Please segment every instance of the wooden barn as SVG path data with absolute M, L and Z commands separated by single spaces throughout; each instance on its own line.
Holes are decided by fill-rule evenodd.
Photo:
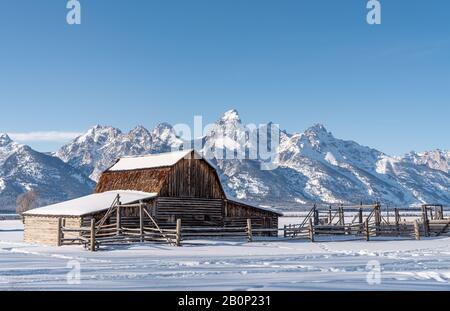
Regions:
M 131 230 L 140 227 L 150 226 L 165 229 L 175 228 L 178 222 L 189 228 L 237 228 L 245 227 L 250 219 L 252 229 L 277 229 L 279 213 L 271 210 L 254 206 L 229 198 L 225 193 L 216 170 L 212 164 L 203 158 L 195 150 L 188 150 L 137 157 L 126 157 L 119 160 L 102 174 L 93 195 L 62 203 L 25 212 L 25 241 L 49 244 L 58 244 L 60 240 L 60 232 L 61 222 L 72 227 L 86 227 L 91 222 L 103 226 L 109 226 L 118 231 L 125 225 Z M 264 233 L 267 235 L 276 235 L 276 231 Z

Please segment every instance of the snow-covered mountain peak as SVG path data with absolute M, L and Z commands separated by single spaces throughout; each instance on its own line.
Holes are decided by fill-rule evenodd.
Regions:
M 140 125 L 137 126 L 130 130 L 129 134 L 138 135 L 143 135 L 150 134 L 150 133 L 144 126 Z
M 232 109 L 230 110 L 225 112 L 222 116 L 217 122 L 218 124 L 231 123 L 241 123 L 241 119 L 237 110 L 236 109 Z
M 125 156 L 141 155 L 165 151 L 171 151 L 173 147 L 182 145 L 182 141 L 176 136 L 172 126 L 166 123 L 162 123 L 155 127 L 151 132 L 142 126 L 138 126 L 126 133 L 116 128 L 109 126 L 96 126 L 88 130 L 85 134 L 80 136 L 70 143 L 62 147 L 55 155 L 65 162 L 80 170 L 94 180 L 98 180 L 102 172 L 113 163 L 118 158 Z
M 160 148 L 162 146 L 171 147 L 175 147 L 175 148 L 179 147 L 183 143 L 181 139 L 177 137 L 176 133 L 172 125 L 168 123 L 164 122 L 159 124 L 152 130 L 151 135 L 153 143 L 157 144 Z
M 152 133 L 154 135 L 161 135 L 165 133 L 169 133 L 173 131 L 173 126 L 170 124 L 166 122 L 163 122 L 158 124 L 153 128 Z
M 248 130 L 242 123 L 237 110 L 233 109 L 224 113 L 212 126 L 207 129 L 204 139 L 204 144 L 202 152 L 207 155 L 214 152 L 214 150 L 245 150 L 249 143 L 245 140 Z
M 81 143 L 93 143 L 102 144 L 108 141 L 113 140 L 119 137 L 123 133 L 119 129 L 109 126 L 96 125 L 91 128 L 84 134 L 75 139 L 76 142 Z
M 311 140 L 316 140 L 320 141 L 325 140 L 333 140 L 335 139 L 331 132 L 330 132 L 326 129 L 324 125 L 320 124 L 316 124 L 312 126 L 305 130 L 304 135 L 305 136 L 309 138 Z
M 0 147 L 0 210 L 9 209 L 14 209 L 17 196 L 26 191 L 33 189 L 38 193 L 39 200 L 39 204 L 43 205 L 69 199 L 91 193 L 95 183 L 77 169 L 66 164 L 58 158 L 42 153 L 36 151 L 26 145 L 9 140 L 8 144 Z M 2 141 L 6 141 L 5 136 Z
M 5 133 L 0 133 L 0 147 L 2 147 L 8 145 L 13 142 L 12 141 L 11 138 Z
M 130 140 L 134 143 L 140 144 L 143 147 L 147 149 L 150 145 L 152 142 L 152 136 L 150 132 L 144 127 L 140 125 L 130 130 L 130 131 L 127 136 L 128 136 Z
M 450 174 L 450 151 L 446 151 L 438 149 L 429 151 L 419 153 L 412 151 L 404 156 L 399 158 L 399 159 L 414 165 L 425 165 L 432 169 L 439 170 Z
M 0 134 L 0 165 L 2 165 L 4 161 L 5 161 L 12 155 L 16 152 L 23 147 L 23 145 L 14 141 L 6 134 Z
M 307 129 L 305 132 L 306 133 L 324 134 L 329 134 L 328 130 L 326 128 L 323 124 L 319 123 L 317 123 Z
M 151 137 L 151 133 L 146 128 L 141 125 L 139 125 L 129 131 L 128 134 L 128 136 L 132 136 L 137 138 L 140 137 L 142 138 L 147 137 Z

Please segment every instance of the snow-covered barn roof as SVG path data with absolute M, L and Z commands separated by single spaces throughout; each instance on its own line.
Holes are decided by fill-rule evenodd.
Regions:
M 193 150 L 189 148 L 189 150 L 178 151 L 172 152 L 162 153 L 136 157 L 124 157 L 119 159 L 113 166 L 108 169 L 108 171 L 121 171 L 142 169 L 146 169 L 162 167 L 173 166 L 182 159 L 188 156 Z M 196 153 L 196 154 L 200 159 L 202 157 Z
M 168 176 L 174 173 L 173 167 L 184 160 L 189 159 L 196 160 L 196 162 L 205 162 L 211 167 L 214 172 L 209 172 L 219 185 L 221 196 L 225 196 L 220 179 L 217 173 L 217 168 L 198 152 L 192 149 L 187 150 L 140 156 L 124 157 L 117 160 L 115 164 L 102 173 L 96 187 L 96 193 L 114 190 L 126 189 L 142 191 L 153 193 L 159 193 L 166 183 Z
M 111 206 L 117 195 L 119 195 L 122 204 L 128 204 L 158 196 L 156 193 L 151 193 L 136 191 L 123 190 L 121 191 L 110 191 L 101 193 L 97 193 L 75 199 L 68 201 L 30 210 L 24 213 L 26 215 L 53 216 L 80 216 L 92 214 L 106 210 Z

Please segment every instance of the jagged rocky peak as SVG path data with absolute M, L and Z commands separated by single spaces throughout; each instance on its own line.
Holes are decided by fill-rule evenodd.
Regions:
M 128 133 L 130 134 L 138 136 L 145 136 L 150 135 L 150 133 L 144 126 L 140 125 L 139 125 L 135 127 Z
M 235 109 L 231 109 L 224 113 L 221 118 L 216 122 L 220 124 L 227 123 L 233 122 L 240 123 L 241 123 L 241 119 L 237 110 Z
M 332 133 L 327 130 L 323 124 L 319 124 L 319 123 L 312 126 L 305 130 L 305 135 L 319 137 L 317 138 L 324 137 L 333 137 Z
M 331 142 L 335 142 L 336 140 L 331 133 L 326 129 L 324 125 L 320 124 L 316 124 L 306 129 L 303 133 L 296 133 L 292 135 L 286 135 L 281 141 L 280 150 L 288 150 L 291 152 L 299 152 L 306 149 L 313 149 L 320 152 L 322 148 Z
M 205 134 L 205 142 L 204 149 L 212 150 L 217 149 L 224 149 L 235 150 L 243 148 L 248 144 L 245 140 L 247 130 L 248 130 L 244 124 L 242 124 L 239 114 L 235 108 L 226 112 L 216 121 L 212 127 L 208 128 Z
M 151 144 L 152 140 L 152 136 L 150 132 L 144 127 L 141 125 L 134 127 L 128 134 L 128 137 L 133 141 L 140 144 L 144 145 L 148 145 Z
M 176 136 L 176 134 L 173 127 L 169 123 L 163 122 L 164 123 L 160 123 L 156 126 L 154 128 L 151 133 L 152 137 L 161 139 L 162 140 L 166 140 L 171 137 Z
M 107 136 L 110 137 L 114 138 L 122 134 L 122 132 L 118 129 L 111 126 L 97 125 L 95 125 L 87 131 L 84 135 L 80 136 L 81 141 L 82 140 L 87 138 L 91 138 L 95 141 L 101 140 L 102 138 Z
M 175 147 L 175 148 L 179 146 L 183 143 L 181 139 L 177 136 L 173 126 L 168 123 L 164 122 L 159 124 L 153 129 L 151 133 L 152 141 L 155 145 L 154 147 L 158 148 L 162 146 L 167 148 L 170 147 Z
M 241 135 L 241 133 L 245 131 L 245 127 L 242 123 L 241 119 L 237 110 L 233 109 L 226 112 L 216 121 L 214 125 L 207 134 L 207 136 L 215 136 L 218 134 L 224 136 L 232 137 L 237 135 Z
M 173 126 L 170 124 L 166 122 L 162 122 L 162 123 L 157 124 L 152 131 L 153 134 L 161 134 L 165 132 L 169 132 L 173 131 Z
M 0 146 L 4 146 L 9 145 L 12 141 L 8 134 L 4 133 L 0 133 Z
M 449 173 L 450 171 L 450 152 L 438 149 L 419 153 L 412 151 L 401 158 L 400 159 L 404 161 L 417 165 L 425 165 L 430 168 L 442 171 Z
M 0 165 L 2 165 L 4 161 L 14 153 L 21 149 L 23 145 L 14 141 L 6 134 L 0 134 Z M 0 175 L 1 173 L 1 166 L 0 168 Z

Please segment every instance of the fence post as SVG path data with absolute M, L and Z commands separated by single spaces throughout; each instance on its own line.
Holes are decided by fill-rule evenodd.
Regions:
M 422 206 L 422 214 L 424 230 L 424 234 L 427 238 L 429 235 L 429 228 L 428 213 L 427 208 L 426 206 Z
M 319 215 L 316 204 L 314 204 L 313 211 L 313 221 L 314 225 L 317 225 L 319 222 Z
M 181 246 L 181 219 L 177 219 L 176 224 L 176 246 Z
M 381 206 L 378 202 L 375 207 L 375 216 L 374 214 L 375 222 L 375 235 L 377 236 L 379 235 L 379 231 L 381 224 Z
M 62 218 L 59 217 L 57 223 L 57 245 L 58 247 L 62 245 Z
M 416 240 L 420 240 L 420 229 L 419 224 L 417 220 L 414 221 L 414 226 L 415 238 Z
M 399 213 L 398 208 L 396 208 L 394 209 L 395 219 L 395 224 L 398 237 L 400 234 L 400 217 Z
M 363 223 L 363 212 L 362 208 L 359 208 L 358 214 L 359 220 L 359 224 L 362 225 Z
M 248 242 L 252 242 L 253 238 L 252 237 L 252 226 L 251 219 L 247 219 L 247 230 Z
M 287 235 L 286 232 L 286 225 L 284 225 L 284 229 L 283 236 L 285 239 Z
M 369 222 L 367 219 L 364 224 L 365 226 L 365 235 L 366 241 L 369 241 L 370 239 L 370 233 Z
M 139 221 L 140 237 L 140 241 L 141 243 L 144 242 L 144 230 L 143 213 L 143 207 L 142 202 L 140 202 L 139 209 Z
M 308 229 L 309 237 L 311 242 L 314 242 L 314 229 L 312 220 L 310 217 L 309 222 L 309 231 Z
M 119 235 L 121 234 L 121 210 L 120 205 L 118 205 L 116 211 L 116 234 Z
M 94 252 L 96 247 L 95 234 L 95 219 L 93 218 L 91 219 L 90 230 L 90 251 Z

